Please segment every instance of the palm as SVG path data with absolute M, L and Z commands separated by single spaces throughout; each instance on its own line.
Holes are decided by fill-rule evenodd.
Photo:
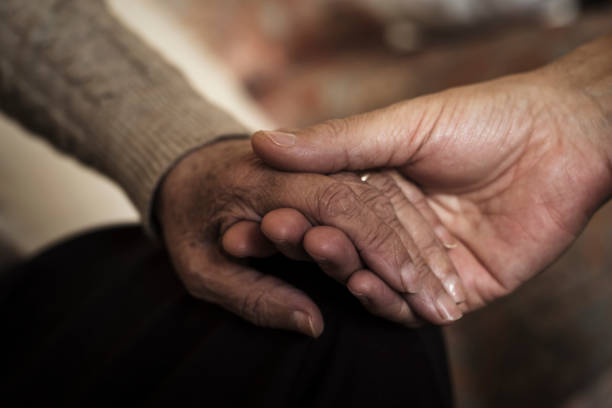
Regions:
M 560 124 L 558 118 L 545 108 L 539 110 L 512 99 L 516 92 L 501 93 L 498 83 L 489 95 L 486 87 L 463 88 L 446 92 L 443 107 L 427 135 L 427 143 L 401 170 L 405 176 L 418 184 L 424 193 L 426 202 L 458 242 L 457 248 L 450 250 L 450 255 L 466 287 L 470 308 L 478 307 L 511 291 L 555 259 L 576 237 L 597 205 L 597 193 L 589 188 L 589 151 L 569 141 L 581 139 L 579 131 Z

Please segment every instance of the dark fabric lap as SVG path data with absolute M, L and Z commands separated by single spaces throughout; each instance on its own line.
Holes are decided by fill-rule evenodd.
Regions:
M 0 318 L 3 328 L 0 340 L 2 351 L 0 395 L 11 406 L 103 406 L 131 404 L 136 406 L 321 407 L 344 406 L 372 406 L 432 407 L 452 405 L 443 339 L 438 328 L 406 329 L 369 315 L 343 287 L 325 276 L 313 265 L 288 261 L 278 257 L 252 263 L 256 268 L 283 278 L 306 291 L 322 309 L 326 325 L 325 333 L 317 340 L 284 331 L 258 328 L 215 306 L 189 297 L 173 271 L 165 252 L 148 241 L 136 225 L 105 229 L 85 234 L 49 249 L 32 260 L 10 271 L 0 283 Z

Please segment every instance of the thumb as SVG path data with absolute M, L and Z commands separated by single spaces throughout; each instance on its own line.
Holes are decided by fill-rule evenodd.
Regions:
M 381 167 L 396 167 L 409 163 L 420 150 L 435 123 L 435 116 L 432 111 L 436 111 L 419 100 L 413 100 L 378 110 L 341 119 L 334 119 L 301 130 L 281 131 L 259 131 L 252 136 L 252 148 L 257 155 L 268 164 L 280 170 L 325 173 L 333 173 L 343 170 L 360 170 Z
M 275 277 L 230 260 L 216 248 L 196 245 L 189 246 L 183 245 L 176 260 L 175 266 L 189 293 L 196 297 L 218 305 L 258 326 L 296 331 L 315 338 L 320 336 L 323 331 L 324 323 L 320 310 L 304 292 Z

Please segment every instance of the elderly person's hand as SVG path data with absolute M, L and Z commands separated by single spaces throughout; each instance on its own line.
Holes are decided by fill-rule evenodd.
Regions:
M 438 256 L 436 274 L 425 263 L 409 233 L 394 213 L 394 208 L 410 206 L 401 194 L 385 195 L 379 189 L 351 174 L 330 176 L 279 172 L 266 166 L 253 154 L 248 140 L 226 140 L 200 149 L 183 158 L 166 178 L 160 190 L 157 205 L 157 214 L 171 259 L 190 293 L 197 297 L 216 303 L 258 325 L 295 330 L 316 337 L 323 331 L 323 320 L 317 307 L 304 293 L 277 279 L 249 268 L 226 252 L 239 256 L 249 255 L 239 244 L 246 235 L 259 244 L 258 253 L 269 253 L 272 249 L 259 232 L 259 223 L 266 214 L 272 216 L 272 231 L 282 230 L 283 222 L 274 224 L 289 213 L 291 234 L 303 234 L 314 225 L 329 226 L 316 229 L 322 242 L 331 242 L 340 236 L 341 250 L 345 250 L 343 258 L 348 263 L 335 263 L 333 259 L 320 259 L 320 263 L 331 269 L 359 295 L 362 280 L 375 281 L 381 291 L 377 296 L 369 294 L 371 298 L 384 300 L 391 307 L 394 320 L 409 324 L 417 323 L 414 312 L 432 322 L 442 324 L 460 317 L 462 313 L 457 306 L 463 299 L 461 284 L 442 246 L 429 248 L 428 256 Z
M 373 112 L 321 124 L 308 129 L 284 132 L 259 132 L 253 136 L 253 149 L 265 162 L 281 170 L 329 173 L 385 168 L 397 170 L 403 177 L 394 177 L 397 186 L 419 211 L 422 221 L 416 222 L 414 214 L 394 205 L 398 218 L 419 246 L 420 237 L 413 230 L 425 221 L 449 249 L 449 254 L 465 287 L 468 310 L 475 309 L 511 292 L 556 259 L 573 241 L 585 226 L 592 214 L 609 199 L 612 188 L 612 36 L 582 48 L 563 60 L 537 71 L 477 85 L 459 88 L 401 103 Z M 376 285 L 363 285 L 362 297 L 376 296 Z M 421 251 L 428 263 L 432 263 L 427 244 Z M 368 183 L 381 183 L 372 176 Z

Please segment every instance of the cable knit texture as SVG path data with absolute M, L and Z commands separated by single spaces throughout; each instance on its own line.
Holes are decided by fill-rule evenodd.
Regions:
M 206 101 L 191 88 L 182 75 L 113 18 L 102 0 L 0 0 L 0 108 L 31 130 L 46 138 L 57 147 L 112 178 L 124 189 L 140 211 L 146 223 L 152 221 L 152 204 L 156 188 L 165 174 L 180 157 L 194 149 L 226 134 L 246 134 L 246 129 L 234 119 Z

